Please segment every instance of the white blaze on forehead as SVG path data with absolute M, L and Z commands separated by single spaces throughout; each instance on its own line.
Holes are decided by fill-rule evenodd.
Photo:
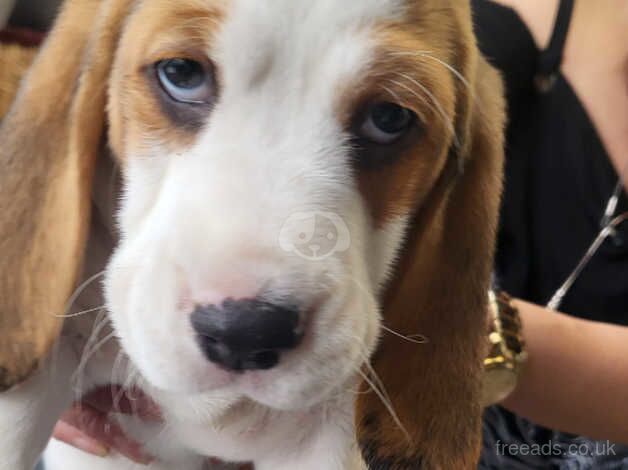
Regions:
M 401 14 L 401 0 L 307 0 L 234 0 L 228 3 L 225 21 L 216 41 L 214 52 L 220 67 L 224 85 L 223 92 L 229 95 L 258 89 L 270 100 L 298 99 L 302 105 L 317 103 L 323 106 L 330 106 L 329 95 L 350 80 L 356 80 L 356 75 L 368 65 L 370 58 L 369 27 L 379 21 L 394 18 Z
M 326 0 L 232 0 L 227 3 L 226 15 L 211 47 L 210 55 L 216 64 L 220 83 L 220 97 L 209 118 L 208 126 L 183 158 L 173 158 L 170 181 L 162 192 L 180 199 L 181 187 L 196 198 L 203 193 L 202 202 L 195 199 L 185 204 L 177 203 L 179 213 L 188 211 L 190 220 L 200 220 L 202 214 L 211 214 L 212 220 L 204 242 L 213 237 L 223 243 L 245 239 L 249 241 L 254 230 L 256 244 L 278 244 L 279 232 L 292 213 L 312 211 L 332 212 L 351 219 L 347 207 L 359 197 L 352 177 L 344 132 L 338 119 L 339 102 L 345 89 L 358 82 L 373 56 L 372 25 L 397 16 L 401 10 L 399 0 L 353 0 L 349 2 Z M 216 219 L 229 221 L 223 234 L 215 223 Z

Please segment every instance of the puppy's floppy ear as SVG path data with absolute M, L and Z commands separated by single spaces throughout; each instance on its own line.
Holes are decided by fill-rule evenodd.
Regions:
M 25 78 L 16 98 L 0 127 L 0 332 L 0 390 L 11 387 L 28 377 L 46 355 L 59 332 L 66 303 L 74 287 L 82 261 L 88 223 L 92 174 L 103 132 L 108 77 L 121 26 L 130 0 L 67 0 L 52 32 Z
M 467 6 L 458 12 L 461 32 L 455 50 L 456 63 L 452 64 L 466 79 L 458 82 L 456 127 L 459 141 L 452 149 L 448 166 L 428 199 L 415 214 L 395 274 L 383 297 L 383 322 L 391 329 L 406 335 L 422 334 L 428 339 L 423 345 L 384 332 L 372 362 L 398 419 L 394 418 L 375 393 L 359 394 L 356 413 L 358 438 L 369 468 L 378 470 L 455 469 L 475 469 L 479 455 L 481 434 L 481 392 L 482 362 L 486 347 L 487 292 L 489 285 L 501 187 L 504 115 L 500 81 L 496 72 L 479 56 L 471 28 Z
M 13 100 L 21 78 L 29 67 L 37 52 L 37 48 L 23 46 L 19 44 L 3 43 L 0 31 L 0 122 L 10 106 Z

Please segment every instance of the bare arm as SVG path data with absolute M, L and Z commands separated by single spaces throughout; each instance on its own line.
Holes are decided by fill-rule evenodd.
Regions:
M 522 315 L 523 331 L 528 347 L 529 357 L 515 391 L 502 405 L 507 408 L 538 423 L 548 427 L 589 437 L 628 443 L 628 328 L 624 327 L 582 320 L 546 310 L 541 307 L 520 301 L 515 301 Z

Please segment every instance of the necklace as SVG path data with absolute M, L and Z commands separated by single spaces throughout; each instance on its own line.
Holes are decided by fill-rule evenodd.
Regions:
M 617 229 L 620 225 L 628 220 L 628 211 L 617 214 L 617 209 L 620 197 L 623 191 L 623 184 L 621 173 L 618 182 L 607 204 L 602 218 L 600 223 L 601 229 L 597 236 L 575 268 L 560 287 L 555 293 L 547 304 L 547 308 L 554 310 L 558 310 L 564 298 L 606 239 L 617 235 Z

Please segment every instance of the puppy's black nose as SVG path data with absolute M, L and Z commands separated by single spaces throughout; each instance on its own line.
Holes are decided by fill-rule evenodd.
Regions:
M 278 364 L 281 351 L 291 349 L 297 346 L 301 338 L 299 330 L 299 310 L 292 306 L 276 304 L 256 299 L 233 300 L 229 298 L 220 305 L 198 306 L 191 316 L 192 325 L 197 335 L 199 343 L 206 357 L 223 368 L 232 371 L 263 370 L 272 368 Z

